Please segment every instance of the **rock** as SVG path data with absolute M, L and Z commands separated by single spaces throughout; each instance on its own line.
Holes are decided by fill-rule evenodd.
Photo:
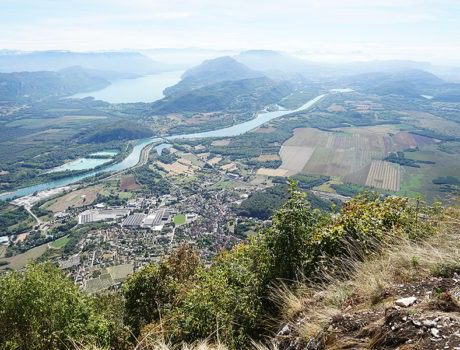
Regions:
M 450 291 L 450 293 L 452 301 L 456 304 L 457 307 L 460 307 L 460 287 L 457 287 Z
M 286 324 L 281 330 L 278 334 L 281 335 L 289 335 L 291 331 L 289 325 Z
M 425 326 L 429 328 L 433 328 L 437 326 L 437 323 L 435 321 L 431 320 L 424 320 L 423 319 L 422 324 Z
M 416 320 L 412 320 L 413 325 L 417 327 L 421 327 L 422 325 L 422 323 L 420 321 Z
M 408 307 L 414 304 L 417 300 L 417 298 L 415 297 L 406 297 L 408 298 L 403 298 L 396 300 L 395 304 L 398 306 L 403 307 Z
M 432 335 L 437 338 L 441 335 L 439 335 L 440 331 L 436 328 L 431 328 L 431 330 L 430 330 Z

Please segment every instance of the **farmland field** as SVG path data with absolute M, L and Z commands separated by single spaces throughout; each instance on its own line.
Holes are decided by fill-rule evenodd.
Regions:
M 309 147 L 289 146 L 282 146 L 280 152 L 280 156 L 282 160 L 281 169 L 288 169 L 290 173 L 294 174 L 299 172 L 303 169 L 305 165 L 309 160 L 316 148 Z
M 44 244 L 33 248 L 29 250 L 24 253 L 13 256 L 14 257 L 0 259 L 0 261 L 5 261 L 10 264 L 4 266 L 0 268 L 8 267 L 12 269 L 17 270 L 21 269 L 26 266 L 27 263 L 36 259 L 45 253 L 48 248 L 48 244 Z
M 280 156 L 277 154 L 264 154 L 257 157 L 256 160 L 261 162 L 274 161 L 280 160 Z
M 183 160 L 181 161 L 175 161 L 174 163 L 170 164 L 163 163 L 159 161 L 158 160 L 155 164 L 161 168 L 167 171 L 169 175 L 194 174 L 194 166 L 192 166 L 190 161 L 187 161 L 191 164 L 183 164 L 187 162 Z
M 276 177 L 279 176 L 287 176 L 288 170 L 280 168 L 276 169 L 266 168 L 261 168 L 257 170 L 257 175 L 270 176 Z
M 62 248 L 68 243 L 70 239 L 68 236 L 64 236 L 54 241 L 49 244 L 49 247 L 53 249 L 58 249 Z
M 373 160 L 371 164 L 367 179 L 365 185 L 369 187 L 394 191 L 399 191 L 400 187 L 400 166 L 397 164 L 393 164 L 385 161 Z
M 460 135 L 460 124 L 440 117 L 429 113 L 413 111 L 403 113 L 411 120 L 414 125 L 432 130 L 441 134 L 452 136 L 456 136 Z
M 139 189 L 142 186 L 140 186 L 136 183 L 134 175 L 127 175 L 122 177 L 120 181 L 120 190 L 123 191 L 127 190 L 130 191 Z
M 96 200 L 97 194 L 103 190 L 103 185 L 97 185 L 82 189 L 71 192 L 55 199 L 53 199 L 45 203 L 42 207 L 49 210 L 53 211 L 54 213 L 58 212 L 63 211 L 70 207 L 79 207 L 84 205 L 88 205 L 92 203 Z
M 258 170 L 257 175 L 274 176 L 290 176 L 298 173 L 324 175 L 336 178 L 346 183 L 352 183 L 372 187 L 383 190 L 399 191 L 401 184 L 401 170 L 399 165 L 383 161 L 390 153 L 410 149 L 410 155 L 418 152 L 419 148 L 431 146 L 436 147 L 434 139 L 405 132 L 392 125 L 383 125 L 360 128 L 342 128 L 335 131 L 324 131 L 312 128 L 303 128 L 295 129 L 294 135 L 283 144 L 279 153 L 282 163 L 278 169 L 268 169 L 262 168 Z
M 211 143 L 212 146 L 221 146 L 219 147 L 227 146 L 229 145 L 231 141 L 228 139 L 224 139 L 220 140 L 216 140 Z
M 0 245 L 0 258 L 3 258 L 6 252 L 6 248 L 7 250 L 6 246 Z
M 433 180 L 439 177 L 448 176 L 459 177 L 460 171 L 460 164 L 459 160 L 460 154 L 458 150 L 451 153 L 441 152 L 438 145 L 426 145 L 416 152 L 410 154 L 411 159 L 426 161 L 434 161 L 436 164 L 420 164 L 420 168 L 405 167 L 402 175 L 401 190 L 401 194 L 410 196 L 414 196 L 418 194 L 422 194 L 428 199 L 433 199 L 442 197 L 447 199 L 451 196 L 445 192 L 440 193 L 440 186 L 433 183 Z M 452 198 L 453 201 L 455 196 L 453 193 Z

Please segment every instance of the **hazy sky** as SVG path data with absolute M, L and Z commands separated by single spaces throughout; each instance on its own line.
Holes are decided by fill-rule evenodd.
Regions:
M 28 50 L 60 49 L 77 50 L 104 50 L 129 48 L 186 47 L 229 49 L 244 49 L 253 48 L 282 50 L 299 54 L 313 60 L 345 61 L 369 59 L 412 59 L 460 65 L 460 0 L 235 0 L 0 0 L 0 48 Z

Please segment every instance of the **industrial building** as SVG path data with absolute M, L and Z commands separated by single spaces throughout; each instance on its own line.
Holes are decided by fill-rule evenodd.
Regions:
M 85 224 L 95 222 L 116 222 L 120 220 L 130 214 L 130 209 L 120 209 L 112 208 L 110 209 L 93 209 L 87 210 L 81 213 L 78 218 L 78 224 Z

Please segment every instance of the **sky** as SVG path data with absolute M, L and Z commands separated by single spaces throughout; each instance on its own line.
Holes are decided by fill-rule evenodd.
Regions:
M 289 52 L 311 60 L 336 62 L 381 59 L 405 59 L 460 66 L 460 0 L 234 0 L 0 0 L 0 49 L 27 50 L 62 50 L 87 51 L 163 48 L 199 48 L 233 50 L 256 49 L 271 49 Z

